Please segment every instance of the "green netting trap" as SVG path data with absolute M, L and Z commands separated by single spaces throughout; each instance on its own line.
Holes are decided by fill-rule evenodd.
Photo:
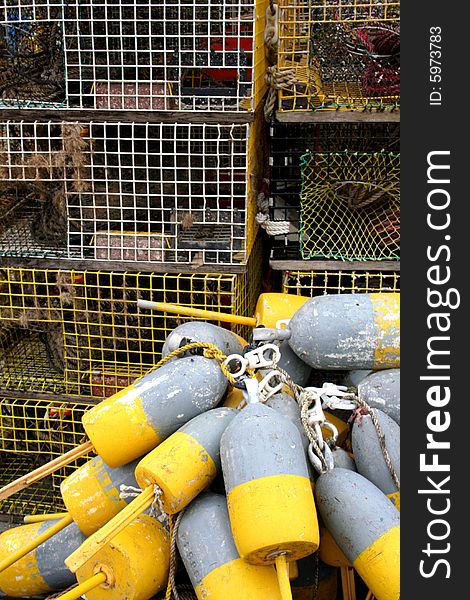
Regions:
M 324 258 L 347 260 L 395 260 L 399 258 L 400 230 L 400 154 L 386 151 L 370 153 L 344 151 L 322 153 L 308 152 L 301 157 L 302 180 L 301 203 L 300 247 L 303 259 Z

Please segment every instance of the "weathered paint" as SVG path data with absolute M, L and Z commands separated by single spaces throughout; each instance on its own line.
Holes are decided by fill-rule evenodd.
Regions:
M 286 371 L 293 381 L 300 386 L 305 386 L 309 381 L 312 369 L 310 366 L 297 356 L 290 346 L 288 341 L 286 340 L 279 345 L 281 356 L 277 364 L 277 366 Z M 262 373 L 266 375 L 267 371 Z
M 357 369 L 348 372 L 341 380 L 341 385 L 344 385 L 348 387 L 354 387 L 356 388 L 363 379 L 375 371 L 362 369 Z
M 146 515 L 141 515 L 132 522 L 109 543 L 77 570 L 77 578 L 80 583 L 86 580 L 99 571 L 104 571 L 108 577 L 108 582 L 86 593 L 87 600 L 147 600 L 166 587 L 169 569 L 170 541 L 167 532 L 158 521 Z
M 339 447 L 335 447 L 332 451 L 332 454 L 335 468 L 341 468 L 348 469 L 353 471 L 357 471 L 356 465 L 354 459 L 350 456 L 348 452 Z
M 374 369 L 384 369 L 398 367 L 400 366 L 400 294 L 370 294 L 374 313 L 374 321 L 376 325 L 376 329 L 377 341 L 375 351 Z
M 278 293 L 266 293 L 259 296 L 255 310 L 255 318 L 258 325 L 262 325 L 268 328 L 275 328 L 278 321 L 292 318 L 299 308 L 303 306 L 308 301 L 308 297 Z
M 303 361 L 316 368 L 323 369 L 377 369 L 399 367 L 400 357 L 399 331 L 397 317 L 399 313 L 399 294 L 382 294 L 388 298 L 382 302 L 381 294 L 340 294 L 322 296 L 311 299 L 298 310 L 289 322 L 291 333 L 289 344 L 294 351 Z
M 83 426 L 96 451 L 110 467 L 117 467 L 130 462 L 150 451 L 180 427 L 199 414 L 217 405 L 225 393 L 227 381 L 216 361 L 199 356 L 190 356 L 167 364 L 141 378 L 133 384 L 97 405 L 85 413 L 82 419 Z
M 399 596 L 399 512 L 381 491 L 364 477 L 349 470 L 336 468 L 320 476 L 316 485 L 315 494 L 320 513 L 327 528 L 346 557 L 353 565 L 377 598 L 381 600 L 397 600 Z
M 293 423 L 269 407 L 257 404 L 247 407 L 235 417 L 222 436 L 221 443 L 221 457 L 230 518 L 234 540 L 241 557 L 254 564 L 269 564 L 275 561 L 275 556 L 269 556 L 271 552 L 281 550 L 288 553 L 288 560 L 295 560 L 314 552 L 318 546 L 319 536 L 315 505 L 303 446 L 299 431 Z
M 387 496 L 391 501 L 397 509 L 399 512 L 400 510 L 400 492 L 398 491 L 390 494 L 387 494 Z
M 64 561 L 67 556 L 81 545 L 85 538 L 75 524 L 71 524 L 9 567 L 0 574 L 0 590 L 7 595 L 13 597 L 26 597 L 39 595 L 62 589 L 75 583 L 75 577 L 65 566 Z M 7 530 L 0 535 L 0 561 L 22 547 L 58 522 L 58 520 L 30 524 Z
M 265 405 L 268 406 L 285 417 L 296 426 L 300 433 L 303 447 L 305 451 L 307 450 L 310 442 L 301 420 L 301 410 L 296 400 L 286 393 L 281 392 L 274 395 L 266 401 Z
M 198 416 L 171 436 L 139 462 L 135 472 L 136 480 L 142 489 L 150 485 L 156 484 L 163 490 L 162 503 L 165 511 L 170 514 L 174 514 L 182 509 L 212 482 L 220 468 L 220 441 L 222 434 L 227 426 L 237 413 L 234 409 L 218 408 Z
M 373 408 L 378 408 L 390 416 L 396 423 L 400 424 L 400 369 L 388 369 L 371 373 L 360 382 L 358 386 L 358 396 Z
M 236 600 L 240 598 L 248 600 L 280 600 L 280 596 L 275 569 L 270 566 L 254 566 L 247 563 L 240 558 L 233 540 L 225 496 L 205 492 L 195 500 L 187 509 L 180 523 L 177 535 L 177 544 L 179 552 L 199 600 Z
M 201 321 L 195 321 L 182 324 L 178 326 L 169 334 L 164 343 L 162 350 L 162 356 L 164 357 L 181 346 L 183 341 L 187 339 L 186 343 L 193 342 L 207 342 L 213 344 L 221 350 L 226 355 L 235 354 L 241 354 L 243 350 L 243 346 L 238 337 L 228 330 L 212 324 Z
M 96 456 L 76 470 L 61 483 L 61 495 L 67 510 L 81 531 L 87 536 L 91 535 L 122 510 L 131 499 L 120 499 L 120 485 L 137 486 L 134 474 L 138 461 L 133 461 L 121 467 L 111 468 L 104 462 L 100 456 Z
M 356 419 L 352 429 L 352 447 L 356 465 L 358 472 L 369 480 L 385 494 L 390 494 L 398 491 L 386 463 L 376 430 L 370 415 L 365 415 L 360 420 Z M 378 409 L 373 409 L 385 438 L 385 446 L 389 454 L 393 466 L 399 478 L 400 474 L 400 428 L 394 420 Z

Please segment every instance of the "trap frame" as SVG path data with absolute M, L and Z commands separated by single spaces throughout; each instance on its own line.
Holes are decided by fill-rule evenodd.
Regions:
M 9 0 L 6 6 L 0 9 L 0 28 L 5 32 L 0 47 L 0 105 L 30 107 L 56 106 L 74 109 L 252 112 L 264 96 L 266 65 L 264 42 L 265 16 L 269 0 Z
M 278 110 L 282 112 L 320 110 L 393 110 L 398 108 L 400 99 L 400 15 L 399 2 L 392 0 L 294 0 L 280 0 L 279 29 L 278 76 L 288 83 L 279 89 Z

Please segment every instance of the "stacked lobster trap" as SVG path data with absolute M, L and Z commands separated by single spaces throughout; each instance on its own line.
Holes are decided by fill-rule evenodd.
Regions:
M 269 0 L 10 0 L 0 6 L 0 107 L 7 117 L 0 121 L 0 450 L 3 484 L 77 444 L 83 435 L 81 417 L 87 409 L 135 381 L 159 360 L 165 338 L 180 321 L 179 317 L 137 308 L 137 300 L 142 299 L 252 316 L 261 285 L 262 245 L 257 241 L 256 196 L 267 165 L 265 120 L 257 110 L 266 91 L 265 23 Z M 43 512 L 61 508 L 59 484 L 80 461 L 58 471 L 41 485 L 17 494 L 0 505 L 0 513 Z M 248 333 L 241 326 L 232 326 L 241 336 Z

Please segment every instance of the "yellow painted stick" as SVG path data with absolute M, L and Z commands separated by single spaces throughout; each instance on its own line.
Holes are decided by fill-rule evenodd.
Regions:
M 341 576 L 342 586 L 343 600 L 352 600 L 350 586 L 350 581 L 349 576 L 348 567 L 341 567 Z
M 99 572 L 93 576 L 72 589 L 60 596 L 55 600 L 78 600 L 80 597 L 96 587 L 106 582 L 106 576 L 104 572 Z
M 289 577 L 289 567 L 285 555 L 280 555 L 275 558 L 276 569 L 281 596 L 282 600 L 292 600 L 292 594 Z
M 371 591 L 369 590 L 366 596 L 365 600 L 374 600 L 374 597 Z
M 93 447 L 89 440 L 66 453 L 8 484 L 0 489 L 0 500 L 4 500 L 17 492 L 46 477 L 57 470 L 92 451 Z
M 61 512 L 57 513 L 52 513 L 32 515 L 28 515 L 24 516 L 23 522 L 26 524 L 36 523 L 39 522 L 43 522 L 58 519 L 62 519 L 69 514 L 66 512 Z
M 116 536 L 121 531 L 152 504 L 155 496 L 153 486 L 149 486 L 138 496 L 114 517 L 100 529 L 85 540 L 82 545 L 65 559 L 66 566 L 74 573 Z
M 11 554 L 0 563 L 0 573 L 25 556 L 30 552 L 49 539 L 57 533 L 73 522 L 72 516 L 68 515 L 62 519 L 57 523 L 49 528 L 44 532 L 32 540 L 24 546 Z
M 350 567 L 348 567 L 348 571 L 350 590 L 351 600 L 356 600 L 356 589 L 355 582 L 354 569 Z
M 138 300 L 137 304 L 139 308 L 145 308 L 186 316 L 201 318 L 209 320 L 216 320 L 229 323 L 244 325 L 251 327 L 256 327 L 257 323 L 256 319 L 253 317 L 247 317 L 239 315 L 233 315 L 229 313 L 199 309 L 161 302 L 154 302 L 142 300 Z

